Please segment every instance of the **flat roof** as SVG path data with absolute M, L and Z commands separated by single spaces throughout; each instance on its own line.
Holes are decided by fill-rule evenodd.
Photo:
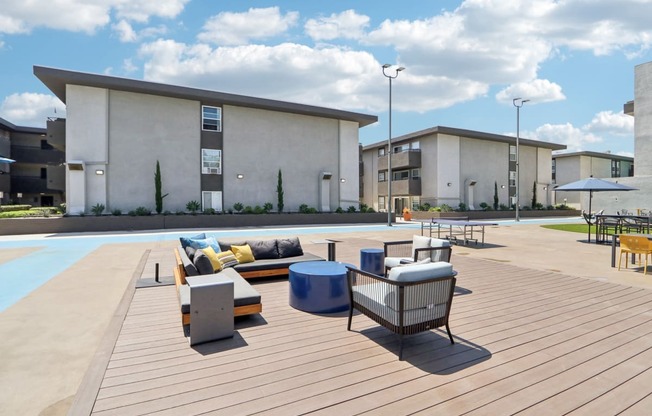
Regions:
M 508 136 L 489 133 L 443 126 L 437 126 L 418 131 L 397 137 L 391 139 L 391 143 L 399 143 L 435 134 L 444 134 L 465 137 L 474 139 L 492 141 L 512 144 L 516 144 L 516 138 L 512 136 Z M 539 147 L 554 150 L 562 150 L 568 147 L 565 145 L 548 142 L 519 138 L 519 145 Z M 382 147 L 387 144 L 387 140 L 383 140 L 363 147 L 364 150 Z
M 633 157 L 626 156 L 603 152 L 585 151 L 581 151 L 577 152 L 573 152 L 554 154 L 552 156 L 553 159 L 558 158 L 570 157 L 581 156 L 586 156 L 600 158 L 615 160 L 634 161 Z
M 17 126 L 10 122 L 0 117 L 0 126 L 9 131 L 14 132 L 28 133 L 41 134 L 46 134 L 47 130 L 45 128 L 31 127 L 21 126 Z
M 33 66 L 34 75 L 42 81 L 61 101 L 66 102 L 66 85 L 69 84 L 154 95 L 185 99 L 196 100 L 202 102 L 213 101 L 228 105 L 254 108 L 342 120 L 357 122 L 361 128 L 379 121 L 377 116 L 289 102 L 266 99 L 193 88 L 111 76 L 102 75 L 65 70 L 39 66 Z

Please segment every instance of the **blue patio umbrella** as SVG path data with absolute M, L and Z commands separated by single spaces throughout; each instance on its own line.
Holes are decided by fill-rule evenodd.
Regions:
M 591 216 L 591 205 L 593 192 L 616 191 L 626 191 L 639 190 L 637 188 L 601 179 L 591 177 L 563 185 L 562 185 L 554 189 L 554 191 L 577 191 L 582 192 L 589 191 L 589 206 L 588 215 Z M 589 231 L 588 238 L 590 243 L 590 237 L 591 227 L 589 223 Z

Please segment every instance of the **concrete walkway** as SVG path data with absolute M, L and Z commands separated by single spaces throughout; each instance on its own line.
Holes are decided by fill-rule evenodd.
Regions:
M 66 414 L 123 296 L 148 251 L 152 249 L 169 249 L 170 256 L 177 243 L 173 240 L 151 242 L 104 244 L 0 314 L 0 388 L 0 415 L 26 414 L 59 415 Z M 565 274 L 637 287 L 652 288 L 652 274 L 644 277 L 640 268 L 632 268 L 620 272 L 610 267 L 610 246 L 587 244 L 585 235 L 544 229 L 537 224 L 503 225 L 487 229 L 486 246 L 456 246 L 453 250 L 453 264 L 456 256 L 470 256 L 497 262 L 505 262 L 534 269 L 561 272 Z M 366 247 L 373 241 L 379 249 L 384 241 L 408 239 L 419 230 L 400 225 L 390 228 L 381 228 L 377 231 L 345 232 L 332 231 L 299 236 L 305 250 L 326 257 L 326 245 L 310 244 L 311 239 L 330 238 L 344 240 L 337 247 L 337 260 L 359 264 L 359 249 Z M 0 263 L 21 254 L 15 248 L 0 249 Z M 292 229 L 278 229 L 278 236 L 294 235 Z M 262 238 L 273 238 L 269 231 L 261 231 Z M 34 246 L 39 245 L 36 237 Z

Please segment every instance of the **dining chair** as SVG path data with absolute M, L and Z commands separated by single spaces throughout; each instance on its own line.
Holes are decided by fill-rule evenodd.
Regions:
M 620 235 L 620 252 L 618 264 L 618 270 L 621 270 L 621 264 L 623 253 L 625 256 L 625 267 L 628 268 L 628 254 L 639 254 L 639 264 L 641 255 L 645 255 L 644 274 L 647 274 L 648 256 L 652 254 L 652 244 L 646 236 L 626 235 Z

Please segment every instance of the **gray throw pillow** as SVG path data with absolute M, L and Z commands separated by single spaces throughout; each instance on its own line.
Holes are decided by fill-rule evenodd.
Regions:
M 231 242 L 218 241 L 218 244 L 222 252 L 223 251 L 227 251 L 231 250 L 231 246 L 234 245 L 238 246 L 242 246 L 246 244 L 247 243 L 243 241 Z
M 293 238 L 285 239 L 277 239 L 277 245 L 280 258 L 299 256 L 303 255 L 303 251 L 299 241 L 298 236 Z
M 277 247 L 277 240 L 248 240 L 246 243 L 250 246 L 253 255 L 256 260 L 265 259 L 278 259 L 279 255 Z
M 205 254 L 201 249 L 196 250 L 194 257 L 193 262 L 198 271 L 200 275 L 213 274 L 214 270 L 209 258 Z
M 190 246 L 187 246 L 185 249 L 186 254 L 191 261 L 194 259 L 194 256 L 196 252 L 196 249 Z

